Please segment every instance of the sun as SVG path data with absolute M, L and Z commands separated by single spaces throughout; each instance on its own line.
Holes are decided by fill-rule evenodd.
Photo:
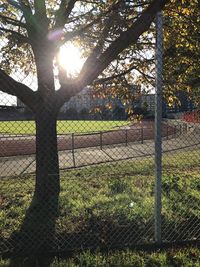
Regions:
M 66 70 L 67 76 L 73 77 L 77 75 L 80 71 L 83 65 L 84 61 L 81 54 L 80 49 L 71 43 L 69 43 L 61 47 L 58 56 L 58 60 L 60 65 Z

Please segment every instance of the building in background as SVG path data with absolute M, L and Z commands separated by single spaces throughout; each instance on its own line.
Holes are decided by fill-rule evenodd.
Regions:
M 162 114 L 164 118 L 170 114 L 175 114 L 184 112 L 191 111 L 195 109 L 195 104 L 193 100 L 192 100 L 187 92 L 183 91 L 179 91 L 175 94 L 176 100 L 172 105 L 170 105 L 168 104 L 167 100 L 163 98 L 162 103 Z M 149 114 L 154 115 L 155 111 L 155 94 L 145 94 L 141 95 L 141 107 L 146 108 Z
M 86 86 L 83 90 L 76 95 L 72 97 L 71 97 L 69 101 L 65 103 L 64 104 L 61 109 L 61 111 L 65 113 L 68 110 L 74 109 L 75 110 L 79 113 L 81 110 L 86 109 L 91 109 L 92 99 L 91 92 L 89 88 L 87 87 Z
M 91 118 L 112 119 L 126 119 L 127 117 L 126 110 L 127 106 L 123 104 L 119 96 L 114 98 L 112 96 L 107 94 L 106 97 L 96 96 L 90 87 L 85 87 L 81 92 L 74 96 L 70 98 L 70 100 L 63 105 L 60 112 L 70 114 L 74 113 L 75 117 L 80 116 L 91 119 Z M 130 104 L 133 106 L 138 106 L 140 105 L 139 101 L 139 97 L 141 93 L 141 89 L 140 86 L 132 85 L 130 88 L 130 92 L 136 97 L 133 103 Z
M 63 105 L 60 111 L 64 119 L 121 119 L 119 120 L 127 119 L 127 108 L 129 104 L 137 114 L 137 112 L 141 113 L 147 117 L 153 117 L 155 112 L 155 94 L 150 94 L 141 92 L 141 86 L 132 85 L 130 87 L 130 91 L 133 96 L 133 101 L 128 104 L 123 104 L 119 96 L 114 98 L 112 96 L 106 95 L 106 97 L 98 97 L 94 95 L 90 87 L 86 87 L 80 92 L 76 95 L 70 98 L 70 100 Z M 191 111 L 195 109 L 194 101 L 190 98 L 188 93 L 184 91 L 178 91 L 176 94 L 176 98 L 177 100 L 174 104 L 170 106 L 164 98 L 162 102 L 162 116 L 165 117 L 169 116 L 171 114 L 175 114 L 183 112 Z M 27 108 L 23 102 L 17 99 L 17 109 L 21 114 L 29 113 L 31 112 Z M 99 110 L 99 113 L 96 111 Z

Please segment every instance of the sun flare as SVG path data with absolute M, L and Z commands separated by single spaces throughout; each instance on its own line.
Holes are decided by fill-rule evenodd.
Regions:
M 78 47 L 74 46 L 72 43 L 68 43 L 60 48 L 59 54 L 58 57 L 59 64 L 66 70 L 68 76 L 76 76 L 80 71 L 83 65 L 84 61 L 84 60 Z

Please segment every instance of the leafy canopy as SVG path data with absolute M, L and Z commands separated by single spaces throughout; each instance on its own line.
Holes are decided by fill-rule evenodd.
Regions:
M 152 53 L 150 49 L 154 40 L 151 27 L 157 12 L 162 9 L 169 0 L 160 0 L 145 1 L 137 0 L 134 1 L 116 0 L 111 1 L 107 0 L 102 1 L 88 0 L 79 1 L 75 0 L 46 1 L 42 0 L 3 0 L 0 9 L 1 52 L 2 56 L 0 61 L 1 69 L 5 71 L 3 74 L 5 79 L 5 72 L 9 74 L 20 69 L 24 74 L 36 73 L 38 80 L 38 91 L 41 98 L 49 98 L 49 92 L 53 93 L 55 90 L 55 77 L 59 80 L 60 88 L 57 95 L 63 98 L 63 101 L 68 99 L 74 94 L 80 91 L 83 87 L 92 83 L 108 82 L 115 79 L 115 84 L 126 86 L 129 81 L 134 82 L 141 81 L 141 76 L 146 83 L 151 77 L 150 72 L 153 71 L 153 64 Z M 86 60 L 78 76 L 74 78 L 69 77 L 63 68 L 56 61 L 57 55 L 60 48 L 68 42 L 73 42 L 82 48 L 82 53 Z M 23 97 L 22 93 L 16 93 L 16 89 L 11 91 L 8 86 L 1 86 L 0 90 L 16 95 L 27 103 L 28 99 Z M 14 87 L 14 81 L 6 77 L 12 82 Z
M 164 71 L 165 93 L 169 96 L 174 94 L 178 90 L 182 90 L 186 91 L 200 104 L 200 73 L 199 68 L 200 62 L 199 58 L 200 50 L 199 42 L 200 22 L 200 11 L 199 13 L 200 1 L 198 0 L 183 0 L 181 1 L 173 1 L 172 5 L 169 5 L 165 12 L 164 39 Z

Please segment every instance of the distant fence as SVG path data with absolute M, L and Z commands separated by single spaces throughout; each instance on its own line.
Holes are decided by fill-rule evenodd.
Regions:
M 138 142 L 142 143 L 146 140 L 154 140 L 154 126 L 152 122 L 147 127 L 130 128 L 120 129 L 118 130 L 102 131 L 94 133 L 83 133 L 85 134 L 78 133 L 66 134 L 58 135 L 58 151 L 71 150 L 85 148 L 99 147 L 101 149 L 106 146 L 110 145 L 114 145 L 123 144 L 126 146 L 130 143 L 134 142 Z M 1 148 L 0 153 L 0 157 L 4 157 L 35 154 L 36 149 L 35 146 L 35 136 L 29 135 L 15 135 L 3 134 L 0 141 Z M 187 130 L 183 125 L 174 125 L 174 126 L 163 123 L 162 130 L 162 137 L 168 139 L 173 137 L 181 133 L 181 134 Z

